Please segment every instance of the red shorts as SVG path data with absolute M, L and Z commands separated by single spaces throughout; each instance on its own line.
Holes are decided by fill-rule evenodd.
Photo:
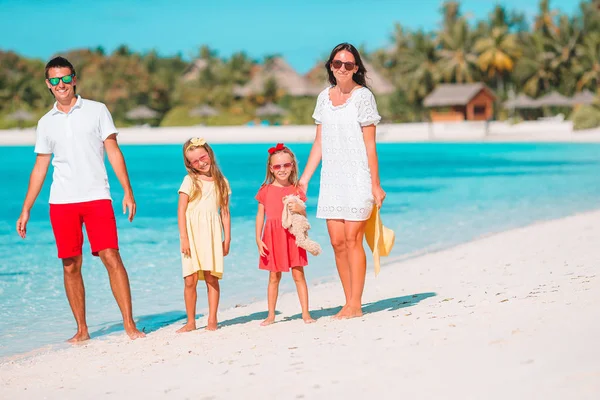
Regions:
M 85 224 L 86 231 L 93 255 L 97 257 L 99 251 L 107 249 L 118 249 L 118 242 L 116 222 L 111 200 L 106 199 L 86 202 L 65 204 L 50 204 L 50 218 L 58 251 L 58 258 L 63 259 L 81 255 L 83 242 L 82 224 Z

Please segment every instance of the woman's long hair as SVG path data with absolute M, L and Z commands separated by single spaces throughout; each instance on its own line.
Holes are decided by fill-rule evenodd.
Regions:
M 333 72 L 331 69 L 331 65 L 337 53 L 341 51 L 345 50 L 353 54 L 355 62 L 358 67 L 357 72 L 353 74 L 353 81 L 358 84 L 364 87 L 368 87 L 366 83 L 366 75 L 367 71 L 363 63 L 360 55 L 358 51 L 352 44 L 346 43 L 339 44 L 332 50 L 328 60 L 325 64 L 326 69 L 328 74 L 328 79 L 331 85 L 334 86 L 338 83 L 337 82 Z
M 280 153 L 284 153 L 289 154 L 291 158 L 293 163 L 292 170 L 289 177 L 289 181 L 292 185 L 296 186 L 298 185 L 299 175 L 298 165 L 296 157 L 292 151 L 287 146 L 283 146 L 281 149 L 277 149 L 270 153 L 267 159 L 266 168 L 266 176 L 264 181 L 261 187 L 272 183 L 275 181 L 275 177 L 270 168 L 270 163 L 273 156 Z
M 228 210 L 229 198 L 229 188 L 226 180 L 217 163 L 214 152 L 208 143 L 198 146 L 191 144 L 191 138 L 183 144 L 183 154 L 184 164 L 189 176 L 192 180 L 193 185 L 189 200 L 189 202 L 202 195 L 202 188 L 197 175 L 201 175 L 201 172 L 197 170 L 190 164 L 185 155 L 186 151 L 194 150 L 200 147 L 205 149 L 211 161 L 210 172 L 216 186 L 217 192 L 217 197 L 218 205 L 222 212 Z

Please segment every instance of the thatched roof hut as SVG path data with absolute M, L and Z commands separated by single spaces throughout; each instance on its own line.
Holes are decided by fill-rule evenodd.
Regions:
M 536 102 L 539 106 L 555 106 L 568 107 L 572 105 L 572 99 L 564 96 L 559 93 L 554 91 L 548 94 L 537 99 Z
M 29 121 L 34 119 L 34 115 L 28 111 L 21 109 L 20 109 L 6 116 L 6 119 L 20 122 L 23 121 Z
M 571 99 L 572 106 L 573 105 L 578 105 L 582 104 L 585 105 L 589 105 L 594 103 L 596 99 L 596 96 L 592 92 L 588 90 L 584 90 L 583 92 L 576 93 Z
M 273 103 L 268 103 L 256 109 L 256 115 L 261 117 L 266 116 L 278 116 L 287 114 L 287 111 L 281 107 Z
M 263 92 L 267 81 L 273 79 L 278 87 L 292 96 L 313 96 L 319 93 L 321 88 L 313 86 L 306 78 L 299 74 L 281 57 L 276 57 L 267 61 L 264 65 L 260 66 L 246 85 L 234 88 L 234 94 L 241 97 L 255 94 L 259 94 Z
M 509 109 L 526 109 L 539 108 L 539 105 L 537 101 L 521 93 L 516 96 L 515 98 L 508 100 L 503 104 L 504 108 Z
M 496 96 L 487 86 L 482 83 L 473 83 L 469 84 L 442 84 L 437 86 L 423 101 L 424 106 L 431 108 L 445 108 L 450 109 L 445 111 L 431 111 L 431 120 L 435 122 L 457 121 L 470 120 L 490 120 L 493 116 L 493 109 Z
M 219 114 L 218 110 L 208 105 L 204 104 L 204 105 L 199 106 L 191 110 L 190 110 L 189 114 L 190 116 L 203 117 L 208 117 L 215 116 Z
M 153 119 L 158 117 L 160 113 L 144 105 L 142 105 L 130 110 L 126 114 L 126 118 L 132 120 L 140 120 Z
M 193 61 L 184 71 L 182 75 L 182 80 L 186 81 L 190 81 L 197 80 L 200 74 L 208 65 L 207 60 L 199 58 Z

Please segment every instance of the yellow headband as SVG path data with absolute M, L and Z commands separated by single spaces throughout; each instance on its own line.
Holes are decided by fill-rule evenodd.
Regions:
M 190 139 L 190 144 L 187 146 L 185 151 L 187 152 L 191 147 L 198 147 L 202 146 L 206 144 L 206 140 L 202 138 L 194 138 Z

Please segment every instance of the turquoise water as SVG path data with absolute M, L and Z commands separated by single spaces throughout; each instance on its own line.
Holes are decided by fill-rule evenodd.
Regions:
M 382 185 L 389 195 L 382 211 L 384 222 L 396 231 L 398 239 L 391 258 L 397 259 L 450 246 L 488 233 L 597 208 L 600 194 L 600 145 L 584 144 L 380 144 L 379 149 Z M 48 216 L 49 178 L 33 210 L 26 241 L 18 238 L 15 228 L 34 158 L 31 147 L 0 148 L 0 175 L 2 182 L 0 220 L 0 356 L 24 352 L 49 344 L 60 343 L 74 333 L 75 325 L 64 293 L 61 264 L 58 260 Z M 176 218 L 177 190 L 185 173 L 179 145 L 165 146 L 123 146 L 138 205 L 138 215 L 131 225 L 120 212 L 121 189 L 112 172 L 110 178 L 117 216 L 122 255 L 130 275 L 135 314 L 139 327 L 149 331 L 184 318 L 183 289 Z M 257 254 L 254 237 L 255 194 L 263 179 L 267 145 L 214 145 L 218 160 L 232 187 L 232 254 L 226 258 L 225 276 L 222 282 L 222 309 L 265 298 L 267 275 L 257 268 Z M 121 331 L 120 314 L 111 293 L 106 272 L 98 259 L 92 258 L 86 243 L 84 250 L 84 278 L 86 286 L 88 321 L 93 338 Z M 307 274 L 310 284 L 330 279 L 336 274 L 324 222 L 314 219 L 318 181 L 317 173 L 309 188 L 309 213 L 313 228 L 310 235 L 324 246 L 324 255 L 310 259 Z M 309 145 L 291 145 L 301 162 L 307 159 Z M 205 290 L 200 288 L 199 314 L 206 308 Z M 291 277 L 282 282 L 283 290 L 292 290 Z

